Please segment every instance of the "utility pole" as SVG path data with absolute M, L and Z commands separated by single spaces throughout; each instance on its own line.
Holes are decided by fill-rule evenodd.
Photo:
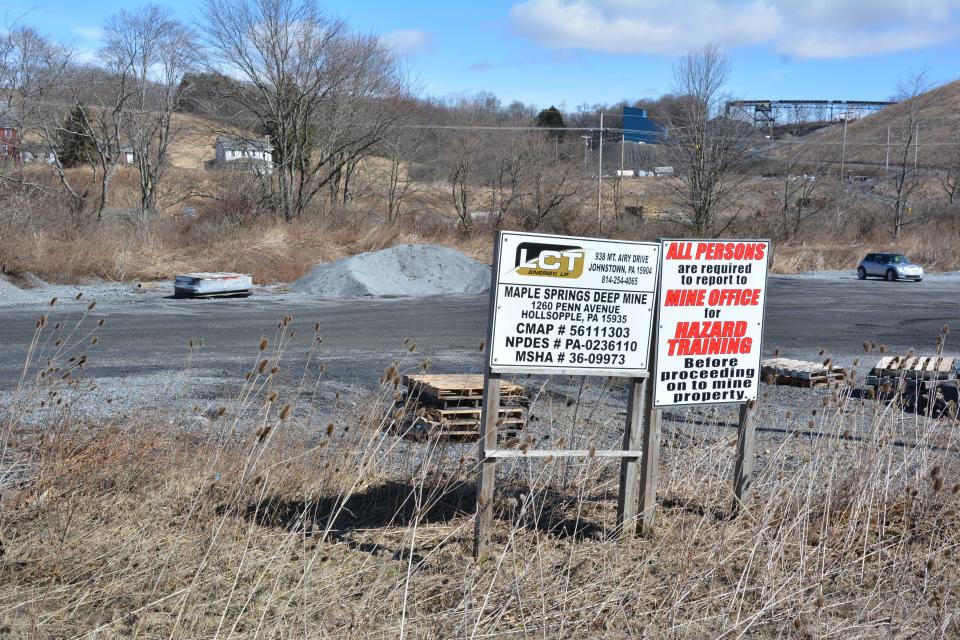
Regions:
M 619 223 L 622 205 L 624 198 L 624 171 L 625 149 L 625 132 L 623 132 L 621 139 L 621 153 L 620 172 L 617 178 L 615 185 L 614 214 L 615 219 Z
M 918 164 L 918 150 L 919 128 L 919 124 L 917 124 L 915 128 L 914 144 L 915 148 L 915 153 L 914 168 L 916 172 Z
M 627 134 L 624 133 L 620 135 L 620 177 L 623 178 L 623 149 L 627 143 Z
M 601 204 L 602 182 L 603 140 L 603 113 L 601 110 L 600 117 L 599 153 L 598 172 L 598 186 L 597 209 L 598 232 L 600 232 L 602 226 L 601 217 Z
M 588 174 L 588 155 L 590 136 L 586 135 L 585 136 L 581 136 L 584 141 L 584 178 L 586 178 Z
M 885 169 L 885 173 L 889 173 L 890 148 L 890 125 L 887 126 L 886 141 L 886 152 Z
M 845 113 L 844 119 L 842 150 L 840 172 L 840 181 L 843 182 L 844 178 L 845 157 L 845 153 L 847 136 L 847 130 L 848 118 Z

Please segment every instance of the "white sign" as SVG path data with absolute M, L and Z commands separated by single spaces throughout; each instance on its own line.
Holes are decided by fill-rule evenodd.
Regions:
M 760 358 L 765 300 L 769 241 L 733 241 L 665 240 L 662 244 L 657 350 L 654 405 L 658 407 L 720 403 L 739 403 L 756 400 L 760 376 Z
M 645 375 L 647 371 L 660 244 L 510 232 L 499 232 L 498 243 L 490 347 L 490 367 L 493 372 L 566 373 L 580 375 L 614 375 L 628 377 Z

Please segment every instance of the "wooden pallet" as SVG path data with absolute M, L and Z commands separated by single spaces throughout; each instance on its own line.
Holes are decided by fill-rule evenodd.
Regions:
M 421 423 L 429 426 L 425 431 L 417 431 L 411 434 L 414 439 L 454 440 L 462 442 L 474 442 L 480 437 L 476 427 L 451 425 L 446 425 L 425 421 Z M 519 429 L 508 425 L 500 428 L 497 433 L 498 441 L 502 442 L 514 437 L 519 437 L 523 432 Z
M 941 356 L 915 357 L 888 356 L 882 358 L 870 373 L 869 379 L 875 378 L 879 380 L 904 378 L 910 380 L 948 380 L 956 377 L 954 358 Z
M 434 413 L 427 411 L 422 415 L 412 416 L 407 428 L 414 426 L 411 435 L 415 437 L 442 438 L 455 438 L 463 440 L 476 440 L 480 435 L 480 424 L 479 415 L 467 417 L 439 417 Z M 497 432 L 500 439 L 518 435 L 524 427 L 526 422 L 526 413 L 519 414 L 501 411 L 498 421 Z
M 761 361 L 761 374 L 763 379 L 767 379 L 772 375 L 774 383 L 794 386 L 811 387 L 826 385 L 847 379 L 848 373 L 845 368 L 835 367 L 828 364 L 779 357 Z
M 478 438 L 483 396 L 483 374 L 451 374 L 445 375 L 411 374 L 403 377 L 409 396 L 417 401 L 417 419 L 422 426 L 427 426 L 429 437 L 456 438 Z M 498 432 L 512 434 L 524 428 L 527 419 L 526 396 L 522 385 L 501 380 L 500 391 L 500 407 L 498 413 Z
M 428 397 L 446 403 L 464 401 L 471 401 L 478 402 L 482 400 L 483 390 L 483 374 L 448 374 L 444 375 L 422 374 L 404 375 L 404 382 L 410 393 Z M 500 387 L 500 398 L 523 397 L 525 389 L 520 385 L 501 380 Z
M 424 417 L 429 420 L 445 426 L 479 425 L 480 417 L 480 409 L 467 413 L 463 413 L 456 410 L 428 410 L 424 413 Z M 498 413 L 498 422 L 502 425 L 518 425 L 520 429 L 526 421 L 526 410 L 521 407 L 501 407 Z
M 426 409 L 426 415 L 441 421 L 447 421 L 469 419 L 480 420 L 481 407 L 456 407 L 443 409 L 431 408 Z M 501 405 L 499 409 L 499 417 L 503 419 L 522 417 L 526 414 L 526 408 L 519 406 L 507 406 Z

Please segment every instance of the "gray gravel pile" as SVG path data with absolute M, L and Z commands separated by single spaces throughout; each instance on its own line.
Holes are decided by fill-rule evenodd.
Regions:
M 37 297 L 33 292 L 20 289 L 1 276 L 0 279 L 0 305 L 13 304 L 29 303 L 37 301 Z
M 22 289 L 35 289 L 50 286 L 45 281 L 29 271 L 21 272 L 16 279 L 16 285 Z
M 142 300 L 172 295 L 173 289 L 171 282 L 145 283 L 141 286 L 136 283 L 89 282 L 82 284 L 49 284 L 31 274 L 19 278 L 18 283 L 30 286 L 22 288 L 0 276 L 0 307 L 15 305 L 47 305 L 53 297 L 64 303 L 71 303 L 77 294 L 83 293 L 81 304 L 85 307 L 92 299 L 100 302 Z
M 435 245 L 400 245 L 384 250 L 359 254 L 335 262 L 319 265 L 291 285 L 293 290 L 323 298 L 390 297 L 412 297 L 449 294 L 476 294 L 488 292 L 490 282 L 490 267 L 470 258 L 455 250 Z

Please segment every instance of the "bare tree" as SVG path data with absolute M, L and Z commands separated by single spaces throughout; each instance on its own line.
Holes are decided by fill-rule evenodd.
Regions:
M 899 239 L 913 194 L 920 186 L 922 177 L 918 165 L 919 158 L 918 137 L 922 125 L 928 120 L 934 99 L 930 92 L 931 85 L 922 72 L 911 76 L 902 81 L 898 87 L 896 116 L 891 126 L 891 157 L 893 161 L 892 173 L 888 175 L 889 187 L 891 194 L 889 201 L 893 216 L 893 237 Z
M 124 118 L 127 104 L 135 90 L 129 67 L 102 69 L 91 65 L 77 69 L 70 79 L 69 88 L 73 96 L 74 107 L 80 115 L 80 128 L 72 133 L 89 138 L 92 154 L 94 175 L 99 184 L 99 198 L 96 219 L 101 221 L 109 206 L 111 181 L 123 159 L 122 155 Z M 97 91 L 88 91 L 89 86 L 97 87 Z
M 410 163 L 418 161 L 421 157 L 423 146 L 422 129 L 398 128 L 390 135 L 386 135 L 380 150 L 388 162 L 384 178 L 386 186 L 386 206 L 387 220 L 391 222 L 399 220 L 402 216 L 405 202 L 419 191 L 418 183 L 410 175 Z
M 831 165 L 824 163 L 812 163 L 804 166 L 808 169 L 802 173 L 795 171 L 798 167 L 794 164 L 785 176 L 778 196 L 782 238 L 787 239 L 798 236 L 806 223 L 830 207 L 834 199 L 825 194 L 824 181 Z
M 42 180 L 32 179 L 27 172 L 17 171 L 15 164 L 7 167 L 8 171 L 0 172 L 0 180 L 27 189 L 37 189 L 48 192 L 59 191 L 66 195 L 72 211 L 76 213 L 83 209 L 88 194 L 86 190 L 74 185 L 60 160 L 58 145 L 66 119 L 62 109 L 57 103 L 68 81 L 71 58 L 70 50 L 50 40 L 29 27 L 19 27 L 6 32 L 0 39 L 0 118 L 13 124 L 19 130 L 22 143 L 27 140 L 21 154 L 42 154 L 52 160 L 47 164 L 56 175 L 56 186 Z
M 182 95 L 180 87 L 183 78 L 195 65 L 197 48 L 193 33 L 187 26 L 170 16 L 168 11 L 150 3 L 132 11 L 122 10 L 107 20 L 104 32 L 105 45 L 103 52 L 107 67 L 117 80 L 127 83 L 130 98 L 125 101 L 122 128 L 125 142 L 130 146 L 139 178 L 140 208 L 144 212 L 156 209 L 158 189 L 167 166 L 170 147 L 176 133 L 173 119 Z
M 798 235 L 805 223 L 818 215 L 832 204 L 833 198 L 827 198 L 824 180 L 837 157 L 835 153 L 831 153 L 830 157 L 817 156 L 814 160 L 812 145 L 797 144 L 795 139 L 785 141 L 784 160 L 784 176 L 777 192 L 780 220 L 780 233 L 783 239 L 789 239 Z M 795 137 L 801 135 L 807 114 L 798 108 L 794 113 L 789 133 Z
M 674 184 L 679 206 L 687 225 L 699 235 L 722 232 L 726 225 L 719 226 L 719 215 L 725 211 L 744 177 L 738 172 L 743 162 L 752 131 L 743 121 L 718 116 L 725 98 L 721 93 L 729 75 L 729 62 L 716 45 L 708 45 L 691 51 L 674 66 L 674 90 L 679 97 L 672 106 L 665 148 L 677 171 Z
M 330 187 L 333 198 L 340 186 L 345 167 L 367 153 L 383 136 L 397 115 L 390 107 L 403 90 L 403 80 L 390 53 L 376 38 L 352 36 L 343 22 L 325 17 L 314 0 L 204 0 L 205 40 L 220 71 L 239 78 L 230 97 L 250 116 L 250 124 L 269 134 L 274 148 L 275 169 L 270 178 L 280 212 L 287 221 L 301 215 L 322 187 Z
M 315 134 L 316 147 L 328 156 L 330 167 L 330 178 L 328 182 L 331 204 L 337 204 L 338 193 L 343 206 L 350 205 L 352 181 L 360 162 L 374 153 L 378 144 L 392 134 L 394 126 L 402 117 L 400 105 L 407 101 L 401 99 L 404 75 L 379 39 L 369 37 L 351 37 L 347 45 L 347 56 L 356 61 L 364 61 L 349 72 L 353 74 L 346 90 L 332 94 L 321 111 Z
M 950 205 L 953 205 L 958 194 L 958 187 L 960 187 L 960 136 L 955 135 L 953 142 L 946 155 L 945 166 L 942 172 L 938 173 L 939 180 Z
M 447 163 L 448 175 L 447 180 L 450 187 L 451 200 L 463 230 L 469 232 L 472 227 L 473 196 L 479 172 L 479 160 L 483 142 L 475 131 L 466 131 L 456 131 L 451 137 Z
M 502 144 L 498 144 L 493 147 L 491 157 L 486 162 L 489 173 L 488 180 L 491 198 L 490 223 L 498 228 L 505 218 L 531 194 L 529 176 L 532 166 L 533 155 L 541 137 L 540 134 L 511 136 Z
M 559 231 L 567 231 L 568 215 L 574 212 L 578 206 L 577 197 L 581 182 L 579 161 L 574 158 L 567 158 L 555 154 L 554 147 L 544 139 L 533 150 L 529 173 L 531 198 L 529 206 L 524 209 L 520 219 L 521 226 L 528 229 L 538 230 L 547 227 Z

